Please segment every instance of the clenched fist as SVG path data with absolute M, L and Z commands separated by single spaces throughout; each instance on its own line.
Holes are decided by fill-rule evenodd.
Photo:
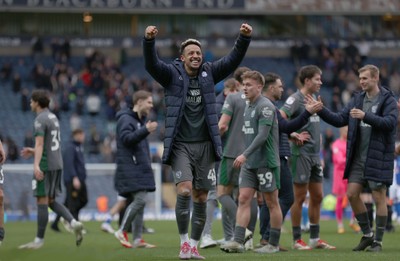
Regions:
M 158 30 L 156 26 L 148 26 L 145 31 L 145 38 L 148 39 L 154 39 L 158 33 Z

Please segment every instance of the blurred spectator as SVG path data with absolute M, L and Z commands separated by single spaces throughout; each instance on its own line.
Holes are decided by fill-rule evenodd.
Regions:
M 21 93 L 21 108 L 23 112 L 29 111 L 31 110 L 30 105 L 30 93 L 28 89 L 26 88 L 24 88 Z
M 23 146 L 26 147 L 34 147 L 34 138 L 31 130 L 27 130 L 24 135 Z
M 39 36 L 32 38 L 31 42 L 32 46 L 32 56 L 33 60 L 37 61 L 37 60 L 41 59 L 42 56 L 44 51 L 44 47 L 42 39 L 40 36 Z
M 99 113 L 101 106 L 101 102 L 100 97 L 96 94 L 92 93 L 87 97 L 86 102 L 86 106 L 87 110 L 91 116 L 95 116 Z
M 399 96 L 400 94 L 400 75 L 399 71 L 394 70 L 392 74 L 390 76 L 389 85 L 390 89 L 394 92 L 396 96 Z
M 11 78 L 12 70 L 13 72 L 12 64 L 8 62 L 5 62 L 0 70 L 0 80 L 3 81 L 9 81 Z
M 82 121 L 82 120 L 80 116 L 76 113 L 72 113 L 71 117 L 70 118 L 70 123 L 71 131 L 73 131 L 77 129 L 80 129 L 82 124 L 81 125 Z
M 30 219 L 29 200 L 31 194 L 29 189 L 25 188 L 21 193 L 18 202 L 18 208 L 21 212 L 21 216 L 19 217 L 19 221 L 29 221 Z
M 89 141 L 88 145 L 89 149 L 88 150 L 89 154 L 94 154 L 96 155 L 100 153 L 100 148 L 101 138 L 99 133 L 98 132 L 96 125 L 92 124 L 90 128 Z
M 358 44 L 357 46 L 359 51 L 359 54 L 361 58 L 361 62 L 363 65 L 368 58 L 371 50 L 371 46 L 369 42 L 364 39 L 366 38 L 363 38 Z
M 19 150 L 16 143 L 15 142 L 10 136 L 7 136 L 5 140 L 4 142 L 3 140 L 3 146 L 7 156 L 7 160 L 12 161 L 14 161 L 18 159 L 19 157 Z
M 355 45 L 353 40 L 349 40 L 348 44 L 344 49 L 345 54 L 348 59 L 348 64 L 351 65 L 355 63 L 357 56 L 359 56 L 359 50 L 357 46 Z
M 116 149 L 117 151 L 116 138 L 115 133 L 111 132 L 108 132 L 107 136 L 104 139 L 102 146 L 102 155 L 105 163 L 115 163 Z
M 19 93 L 21 90 L 21 83 L 22 85 L 20 75 L 17 73 L 15 73 L 13 77 L 12 88 L 13 92 L 15 93 Z

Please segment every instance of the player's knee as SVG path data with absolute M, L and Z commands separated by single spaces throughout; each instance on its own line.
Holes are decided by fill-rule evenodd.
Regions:
M 3 204 L 4 196 L 3 190 L 0 189 L 0 205 L 2 205 Z

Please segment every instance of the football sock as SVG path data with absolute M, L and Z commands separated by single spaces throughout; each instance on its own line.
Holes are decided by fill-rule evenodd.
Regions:
M 238 243 L 242 244 L 244 243 L 245 235 L 246 228 L 242 227 L 238 225 L 236 225 L 235 230 L 234 241 L 238 242 Z
M 365 213 L 362 213 L 355 215 L 356 219 L 357 220 L 360 227 L 364 235 L 370 235 L 372 232 L 370 225 L 368 216 L 368 212 L 363 212 Z
M 280 237 L 281 231 L 280 229 L 276 228 L 270 228 L 270 232 L 269 243 L 270 244 L 274 246 L 278 246 L 279 244 Z
M 310 239 L 318 239 L 319 237 L 320 228 L 319 224 L 310 224 Z
M 46 228 L 48 221 L 48 205 L 44 204 L 38 204 L 37 215 L 37 233 L 36 237 L 42 239 L 44 238 Z
M 299 226 L 293 226 L 292 229 L 293 236 L 293 240 L 296 241 L 300 239 L 301 239 L 301 227 Z
M 206 219 L 206 212 L 207 204 L 205 203 L 200 203 L 194 202 L 193 205 L 193 211 L 191 223 L 191 239 L 198 240 L 196 241 L 200 240 L 204 227 Z
M 188 233 L 188 229 L 190 218 L 190 197 L 188 196 L 178 195 L 176 204 L 175 209 L 176 218 L 178 229 L 180 235 L 186 234 Z
M 382 242 L 383 237 L 386 226 L 387 220 L 387 216 L 378 216 L 377 214 L 376 219 L 376 227 L 375 240 L 379 242 Z

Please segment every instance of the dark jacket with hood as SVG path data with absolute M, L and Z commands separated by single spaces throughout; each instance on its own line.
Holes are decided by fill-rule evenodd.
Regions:
M 167 64 L 158 58 L 155 46 L 155 39 L 149 39 L 143 38 L 143 48 L 145 63 L 145 67 L 151 76 L 165 88 L 165 97 L 166 111 L 164 144 L 163 163 L 170 164 L 171 151 L 183 114 L 187 92 L 189 87 L 189 77 L 184 68 L 184 64 L 180 59 L 176 59 L 173 63 Z M 218 123 L 218 117 L 220 112 L 216 112 L 216 107 L 215 84 L 219 82 L 231 74 L 240 64 L 244 57 L 250 42 L 251 38 L 240 34 L 233 48 L 229 54 L 214 62 L 205 62 L 200 66 L 198 78 L 202 93 L 202 99 L 205 104 L 204 108 L 206 116 L 205 120 L 208 127 L 208 132 L 214 147 L 216 160 L 220 159 L 222 155 L 221 139 L 219 134 Z
M 116 167 L 115 184 L 116 189 L 120 195 L 140 191 L 155 191 L 155 182 L 151 164 L 151 160 L 149 148 L 149 144 L 146 137 L 150 134 L 145 125 L 145 118 L 143 117 L 139 119 L 138 114 L 130 108 L 119 111 L 116 116 L 117 120 L 117 128 L 116 126 L 117 140 Z
M 364 175 L 365 179 L 386 184 L 391 185 L 393 181 L 394 155 L 398 113 L 397 103 L 391 91 L 384 87 L 380 87 L 380 94 L 377 108 L 371 112 L 366 112 L 363 122 L 370 125 L 372 129 L 365 165 Z M 363 91 L 354 95 L 346 107 L 340 112 L 334 113 L 325 108 L 318 113 L 321 118 L 328 123 L 336 127 L 342 127 L 348 125 L 348 130 L 346 156 L 346 163 L 344 179 L 348 179 L 356 151 L 356 143 L 360 136 L 359 131 L 360 120 L 350 117 L 350 110 L 354 108 L 363 109 L 363 102 L 366 92 Z

